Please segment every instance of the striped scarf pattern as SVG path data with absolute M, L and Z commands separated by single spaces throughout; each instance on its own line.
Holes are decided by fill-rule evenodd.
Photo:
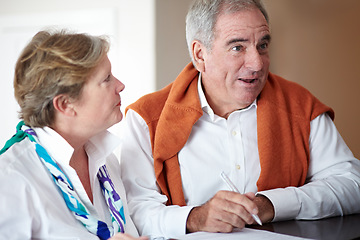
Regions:
M 7 141 L 3 149 L 0 150 L 0 155 L 7 151 L 11 146 L 17 142 L 19 142 L 28 137 L 31 142 L 34 143 L 36 153 L 50 173 L 55 183 L 60 191 L 69 210 L 73 213 L 74 217 L 82 223 L 86 227 L 88 231 L 98 236 L 102 240 L 106 240 L 118 232 L 125 233 L 125 224 L 126 224 L 123 205 L 119 195 L 117 193 L 105 165 L 101 167 L 97 175 L 103 194 L 110 211 L 112 220 L 112 227 L 92 216 L 74 189 L 70 180 L 48 153 L 45 148 L 40 145 L 34 130 L 25 125 L 23 121 L 20 121 L 16 128 L 17 132 L 11 139 Z

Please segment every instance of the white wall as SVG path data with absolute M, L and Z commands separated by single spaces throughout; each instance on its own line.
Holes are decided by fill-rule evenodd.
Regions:
M 18 107 L 13 95 L 13 89 L 12 85 L 15 62 L 20 52 L 25 45 L 36 32 L 51 25 L 60 28 L 65 27 L 76 31 L 85 32 L 96 35 L 109 35 L 112 45 L 109 55 L 112 65 L 114 75 L 125 84 L 125 90 L 121 95 L 123 104 L 122 111 L 129 104 L 141 96 L 155 90 L 155 39 L 154 0 L 78 0 L 74 1 L 70 0 L 33 0 L 29 1 L 23 0 L 0 0 L 0 72 L 1 76 L 0 83 L 0 100 L 1 108 L 0 131 L 0 147 L 13 135 L 18 121 L 17 116 Z M 122 123 L 110 129 L 120 135 Z

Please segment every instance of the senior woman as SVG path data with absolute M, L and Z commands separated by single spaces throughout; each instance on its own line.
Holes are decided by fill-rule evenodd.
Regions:
M 55 32 L 41 31 L 35 35 L 22 52 L 16 64 L 14 82 L 15 96 L 20 108 L 20 122 L 17 126 L 16 133 L 5 145 L 0 154 L 0 236 L 4 239 L 135 239 L 130 235 L 138 237 L 137 231 L 129 216 L 124 188 L 120 178 L 119 162 L 112 152 L 119 143 L 117 138 L 109 133 L 107 129 L 122 119 L 120 92 L 124 89 L 124 85 L 112 75 L 110 62 L 107 56 L 109 44 L 105 38 L 83 34 L 60 31 Z

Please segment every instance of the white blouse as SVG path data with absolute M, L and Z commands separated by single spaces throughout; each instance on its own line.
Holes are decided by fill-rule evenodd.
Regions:
M 24 240 L 29 239 L 42 239 L 46 240 L 57 239 L 82 239 L 87 240 L 98 239 L 98 237 L 92 234 L 75 218 L 66 205 L 64 200 L 50 174 L 37 155 L 33 144 L 27 138 L 15 144 L 3 154 L 0 157 L 0 238 L 9 240 L 14 239 Z M 93 204 L 89 199 L 81 182 L 74 169 L 68 165 L 74 149 L 58 134 L 54 130 L 47 128 L 34 128 L 41 144 L 62 169 L 71 181 L 77 193 L 92 215 L 111 225 L 111 216 L 103 195 L 97 176 L 98 169 L 105 164 L 117 191 L 123 203 L 126 220 L 126 232 L 134 236 L 138 236 L 137 230 L 129 216 L 124 187 L 120 177 L 120 169 L 118 160 L 112 152 L 119 145 L 119 139 L 106 131 L 94 137 L 86 144 L 85 148 L 89 158 L 89 170 L 93 195 Z

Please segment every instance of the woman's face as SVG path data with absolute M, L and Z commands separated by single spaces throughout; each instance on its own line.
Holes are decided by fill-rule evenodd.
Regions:
M 112 75 L 111 68 L 111 63 L 106 55 L 90 76 L 84 86 L 80 97 L 74 104 L 77 116 L 82 123 L 83 131 L 91 131 L 90 135 L 94 135 L 108 128 L 122 120 L 123 115 L 120 109 L 121 103 L 120 92 L 124 90 L 125 85 Z

